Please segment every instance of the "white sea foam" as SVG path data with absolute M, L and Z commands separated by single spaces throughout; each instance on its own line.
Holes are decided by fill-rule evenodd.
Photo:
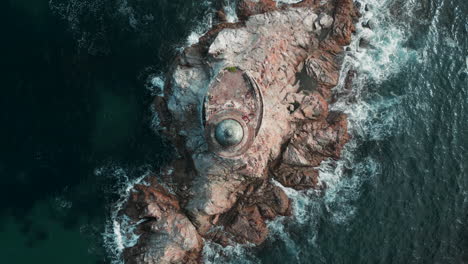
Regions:
M 321 182 L 328 186 L 322 198 L 314 191 L 297 191 L 287 188 L 283 188 L 293 202 L 295 222 L 286 222 L 281 218 L 269 223 L 271 238 L 285 245 L 292 255 L 299 251 L 289 231 L 299 226 L 306 227 L 308 232 L 308 242 L 311 246 L 315 245 L 318 229 L 318 218 L 325 216 L 336 225 L 346 224 L 353 219 L 356 213 L 356 209 L 352 202 L 359 198 L 362 184 L 374 177 L 381 171 L 380 164 L 370 157 L 357 160 L 354 151 L 363 140 L 381 140 L 391 135 L 397 117 L 396 106 L 400 103 L 400 99 L 396 97 L 390 99 L 377 97 L 374 101 L 365 101 L 361 96 L 364 92 L 365 87 L 370 81 L 374 84 L 380 84 L 394 74 L 398 73 L 408 60 L 415 57 L 416 53 L 404 47 L 405 39 L 404 30 L 391 21 L 386 10 L 388 2 L 363 1 L 364 4 L 369 3 L 374 7 L 371 12 L 366 12 L 357 27 L 357 33 L 350 46 L 356 51 L 346 56 L 343 66 L 340 83 L 336 89 L 343 89 L 346 72 L 352 68 L 356 69 L 360 75 L 354 80 L 353 89 L 357 100 L 351 105 L 344 100 L 339 100 L 331 109 L 343 111 L 348 115 L 349 129 L 354 138 L 346 146 L 339 161 L 327 161 L 322 163 L 319 169 Z M 365 49 L 359 48 L 359 40 L 362 36 L 369 39 L 375 49 Z M 366 21 L 373 18 L 374 26 L 373 32 L 361 26 L 361 22 Z M 347 167 L 352 169 L 352 176 L 344 177 Z M 377 15 L 372 13 L 379 11 Z
M 404 46 L 407 35 L 403 26 L 394 21 L 393 17 L 390 13 L 390 7 L 392 0 L 383 1 L 371 0 L 361 1 L 362 5 L 361 11 L 363 15 L 356 27 L 356 34 L 350 46 L 355 51 L 352 56 L 347 56 L 347 62 L 356 67 L 364 78 L 370 78 L 375 82 L 380 83 L 399 71 L 401 67 L 411 58 L 417 54 Z M 369 40 L 372 46 L 372 49 L 364 49 L 359 47 L 359 43 L 361 38 Z M 369 20 L 372 24 L 372 30 L 363 26 L 362 22 L 368 22 Z M 411 12 L 412 6 L 407 3 L 405 7 L 406 12 Z M 371 6 L 370 11 L 363 10 L 365 5 Z
M 282 188 L 292 201 L 294 221 L 289 221 L 290 218 L 280 217 L 268 223 L 270 231 L 270 239 L 278 243 L 283 243 L 288 251 L 288 255 L 298 257 L 299 248 L 305 246 L 297 244 L 290 231 L 299 228 L 306 228 L 308 245 L 320 247 L 316 243 L 319 226 L 318 222 L 321 217 L 325 217 L 334 224 L 341 225 L 346 224 L 354 218 L 356 210 L 352 203 L 359 198 L 361 186 L 365 181 L 370 180 L 380 171 L 380 166 L 375 160 L 368 158 L 357 160 L 354 151 L 362 141 L 371 140 L 381 140 L 391 135 L 397 116 L 395 109 L 400 101 L 397 97 L 390 99 L 380 98 L 370 102 L 363 99 L 361 95 L 365 93 L 365 88 L 369 83 L 380 84 L 398 71 L 415 53 L 403 46 L 405 39 L 404 30 L 392 21 L 387 7 L 391 1 L 368 0 L 363 2 L 362 9 L 363 16 L 357 26 L 357 31 L 350 45 L 353 51 L 348 53 L 344 60 L 339 84 L 335 89 L 338 93 L 344 89 L 344 83 L 348 70 L 356 69 L 359 74 L 353 83 L 353 89 L 355 100 L 351 105 L 344 97 L 332 106 L 332 110 L 344 111 L 348 116 L 349 130 L 353 137 L 349 143 L 344 148 L 341 159 L 337 161 L 327 160 L 320 165 L 319 170 L 321 184 L 328 186 L 324 193 L 314 190 L 300 191 L 285 187 L 276 181 L 272 182 Z M 251 254 L 248 246 L 238 246 L 234 248 L 221 249 L 217 245 L 210 243 L 205 246 L 204 255 L 206 259 L 214 255 L 231 256 L 235 259 L 224 259 L 223 262 L 234 263 L 237 256 L 234 252 L 243 252 L 243 254 Z M 374 48 L 370 49 L 359 48 L 359 41 L 362 37 L 368 39 Z M 361 23 L 372 19 L 374 30 L 362 27 Z M 365 4 L 371 4 L 373 8 L 368 12 L 364 12 Z M 352 170 L 351 176 L 343 177 L 348 169 Z M 278 0 L 277 2 L 289 3 L 298 1 Z M 292 259 L 291 262 L 300 262 L 300 259 Z
M 165 79 L 162 73 L 158 73 L 160 74 L 153 74 L 148 77 L 148 80 L 146 85 L 146 89 L 151 92 L 151 96 L 163 96 L 165 84 Z
M 403 45 L 406 39 L 403 30 L 390 20 L 390 15 L 387 10 L 390 1 L 379 1 L 369 0 L 363 2 L 362 10 L 363 16 L 357 26 L 357 32 L 349 46 L 356 52 L 350 52 L 345 58 L 342 69 L 340 83 L 335 89 L 339 91 L 344 89 L 344 81 L 348 70 L 357 69 L 358 77 L 354 80 L 352 88 L 354 92 L 355 100 L 351 105 L 344 97 L 332 106 L 331 109 L 341 111 L 348 115 L 349 130 L 353 137 L 343 150 L 342 157 L 338 162 L 329 160 L 322 163 L 319 169 L 321 182 L 326 184 L 327 189 L 323 198 L 324 207 L 328 214 L 332 215 L 331 219 L 337 223 L 345 223 L 354 217 L 355 211 L 351 203 L 359 197 L 361 185 L 379 171 L 379 163 L 369 158 L 362 160 L 356 160 L 354 151 L 362 141 L 373 140 L 381 140 L 391 135 L 397 116 L 396 107 L 401 100 L 396 97 L 390 99 L 378 97 L 372 101 L 365 100 L 360 96 L 365 93 L 364 89 L 371 81 L 374 85 L 381 83 L 397 72 L 415 53 L 407 49 Z M 367 38 L 374 48 L 368 49 L 359 48 L 359 38 Z M 362 27 L 361 23 L 370 19 L 373 23 L 373 30 Z M 353 170 L 351 177 L 343 177 L 347 167 Z M 372 11 L 364 12 L 364 4 L 372 4 Z M 303 213 L 295 213 L 296 218 L 304 217 Z M 298 222 L 305 222 L 304 218 Z M 291 198 L 301 197 L 296 195 Z
M 232 0 L 227 0 L 227 2 L 224 7 L 224 11 L 228 22 L 233 23 L 238 21 L 238 19 L 236 11 L 236 1 Z
M 241 245 L 237 244 L 235 245 L 230 245 L 226 247 L 222 247 L 222 246 L 213 242 L 205 240 L 205 245 L 203 249 L 203 259 L 204 263 L 209 264 L 216 264 L 220 263 L 233 264 L 255 264 L 260 262 L 248 249 L 254 245 Z
M 293 4 L 301 2 L 303 0 L 274 0 L 275 2 L 280 3 L 289 4 Z
M 130 179 L 126 170 L 119 167 L 103 167 L 95 170 L 96 176 L 109 176 L 115 179 L 115 190 L 114 192 L 118 194 L 120 198 L 115 203 L 110 206 L 110 215 L 107 221 L 103 235 L 104 245 L 110 256 L 112 264 L 123 264 L 122 253 L 125 248 L 132 247 L 137 243 L 139 236 L 134 232 L 138 223 L 133 223 L 126 215 L 119 215 L 120 210 L 122 209 L 130 194 L 135 184 L 142 183 L 142 181 L 150 172 L 145 173 L 135 179 Z
M 371 101 L 364 100 L 361 95 L 365 93 L 365 87 L 371 82 L 378 85 L 400 70 L 415 53 L 402 45 L 406 42 L 404 30 L 393 21 L 387 9 L 391 1 L 363 0 L 362 7 L 363 16 L 357 26 L 357 31 L 350 46 L 352 50 L 344 59 L 339 85 L 334 89 L 338 92 L 344 90 L 344 81 L 348 70 L 355 69 L 360 73 L 353 83 L 353 95 L 356 97 L 352 105 L 342 98 L 332 106 L 332 110 L 344 111 L 348 116 L 349 130 L 353 137 L 346 146 L 339 161 L 324 161 L 319 168 L 321 183 L 328 187 L 324 193 L 315 190 L 299 191 L 285 187 L 275 181 L 272 182 L 281 187 L 292 200 L 295 221 L 290 221 L 291 218 L 280 217 L 268 223 L 270 230 L 270 239 L 276 242 L 283 243 L 291 255 L 298 257 L 298 247 L 320 247 L 316 243 L 320 217 L 325 217 L 334 224 L 341 225 L 349 223 L 354 217 L 357 211 L 352 202 L 359 198 L 361 186 L 364 182 L 372 179 L 380 170 L 379 164 L 371 158 L 356 159 L 355 151 L 363 140 L 381 140 L 391 135 L 397 116 L 395 109 L 399 102 L 399 98 L 388 99 L 382 98 Z M 125 182 L 120 192 L 121 198 L 112 209 L 112 216 L 106 229 L 105 237 L 106 245 L 112 255 L 119 256 L 124 248 L 135 243 L 137 236 L 132 235 L 132 225 L 116 215 L 123 203 L 135 181 L 130 182 L 124 173 L 117 173 Z M 260 263 L 250 249 L 252 245 L 239 245 L 224 247 L 207 240 L 203 252 L 204 262 L 209 263 Z M 187 46 L 194 44 L 213 24 L 212 15 L 207 15 L 194 29 L 189 35 L 185 44 Z M 298 227 L 307 228 L 307 245 L 299 245 L 291 235 L 291 230 Z M 225 10 L 230 22 L 236 22 L 234 1 L 230 1 Z M 359 49 L 359 38 L 369 39 L 373 49 Z M 156 76 L 151 81 L 152 87 L 164 87 L 164 79 Z M 373 21 L 373 30 L 362 27 L 361 22 Z M 152 125 L 155 129 L 159 126 L 159 120 L 156 114 Z M 365 4 L 370 4 L 374 7 L 368 12 L 364 12 Z M 412 3 L 408 2 L 405 12 L 411 12 Z M 300 1 L 290 0 L 279 0 L 276 2 L 291 3 Z M 351 168 L 352 174 L 344 177 Z M 114 263 L 119 263 L 117 257 Z
M 214 15 L 210 14 L 204 17 L 204 21 L 197 26 L 189 35 L 186 42 L 186 46 L 190 46 L 194 44 L 198 43 L 200 37 L 204 35 L 207 31 L 208 29 L 212 27 L 213 23 L 213 16 Z M 184 47 L 180 47 L 181 51 Z
M 465 61 L 465 70 L 464 68 L 465 73 L 468 73 L 468 56 L 466 56 Z
M 214 10 L 212 10 L 212 12 L 207 13 L 200 22 L 196 25 L 192 31 L 188 36 L 186 41 L 185 46 L 183 46 L 179 47 L 179 50 L 183 50 L 186 46 L 190 46 L 194 44 L 198 43 L 200 37 L 204 35 L 213 25 Z M 205 1 L 201 4 L 208 6 L 212 5 L 211 1 Z

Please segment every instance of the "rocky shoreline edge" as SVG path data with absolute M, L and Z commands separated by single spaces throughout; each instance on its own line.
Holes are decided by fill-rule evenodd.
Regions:
M 353 0 L 339 0 L 329 1 L 305 0 L 295 4 L 278 4 L 271 0 L 240 0 L 236 9 L 239 23 L 224 23 L 223 12 L 217 12 L 220 22 L 201 38 L 198 43 L 186 48 L 176 60 L 168 74 L 163 94 L 155 98 L 153 106 L 159 118 L 161 133 L 174 145 L 178 158 L 159 175 L 151 175 L 135 186 L 120 213 L 136 226 L 135 232 L 139 237 L 137 243 L 123 251 L 124 263 L 203 263 L 202 254 L 204 242 L 208 240 L 225 246 L 237 243 L 261 245 L 269 236 L 266 222 L 278 216 L 290 216 L 292 209 L 290 200 L 283 190 L 272 182 L 298 190 L 327 188 L 320 181 L 317 167 L 326 159 L 339 159 L 343 147 L 349 140 L 347 117 L 344 113 L 329 110 L 329 106 L 341 95 L 331 91 L 339 82 L 345 46 L 349 45 L 360 14 Z M 238 123 L 242 138 L 234 144 L 224 144 L 217 134 L 223 120 L 232 120 Z M 355 71 L 345 73 L 345 90 L 350 91 Z M 230 137 L 232 130 L 223 130 Z

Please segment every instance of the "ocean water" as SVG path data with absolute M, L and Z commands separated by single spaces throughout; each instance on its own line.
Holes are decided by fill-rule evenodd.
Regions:
M 153 128 L 158 125 L 149 108 L 152 96 L 158 93 L 171 60 L 182 48 L 195 42 L 213 23 L 214 9 L 225 8 L 230 21 L 236 21 L 234 0 L 214 1 L 161 0 L 157 1 L 107 0 L 8 0 L 0 3 L 2 33 L 2 95 L 0 99 L 0 173 L 3 187 L 0 193 L 0 254 L 5 263 L 120 263 L 119 252 L 135 240 L 127 235 L 132 229 L 114 214 L 130 185 L 148 173 L 157 172 L 171 159 L 171 150 Z M 468 2 L 463 0 L 363 0 L 362 5 L 363 14 L 341 71 L 354 69 L 359 72 L 350 95 L 340 99 L 332 108 L 348 113 L 351 139 L 339 161 L 328 161 L 320 167 L 321 178 L 329 187 L 323 195 L 312 191 L 299 192 L 285 188 L 294 205 L 294 217 L 281 218 L 269 223 L 271 235 L 265 244 L 256 248 L 248 246 L 222 247 L 210 244 L 204 249 L 204 261 L 208 263 L 468 263 Z M 372 48 L 359 47 L 359 38 L 369 38 Z M 372 31 L 360 25 L 371 19 Z M 334 88 L 339 92 L 343 83 Z

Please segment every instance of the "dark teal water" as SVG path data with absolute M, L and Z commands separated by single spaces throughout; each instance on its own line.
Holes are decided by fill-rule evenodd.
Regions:
M 3 187 L 0 193 L 0 253 L 6 263 L 111 263 L 118 248 L 108 223 L 121 186 L 149 171 L 156 171 L 170 159 L 170 150 L 151 128 L 151 114 L 147 108 L 152 98 L 146 78 L 164 72 L 179 48 L 183 47 L 192 32 L 200 33 L 207 28 L 208 17 L 221 2 L 175 0 L 169 1 L 64 0 L 46 1 L 11 0 L 0 2 L 2 37 L 0 43 L 2 71 L 0 105 L 0 173 Z M 374 6 L 363 19 L 373 18 L 377 27 L 371 33 L 359 27 L 357 36 L 368 36 L 377 48 L 370 50 L 357 49 L 355 42 L 344 66 L 360 70 L 352 98 L 344 98 L 334 106 L 349 113 L 352 138 L 341 161 L 322 165 L 322 178 L 330 187 L 324 197 L 286 190 L 294 200 L 295 219 L 278 219 L 271 224 L 271 239 L 259 249 L 208 247 L 205 253 L 206 262 L 217 263 L 468 263 L 468 18 L 468 2 L 461 0 L 431 0 L 409 1 L 390 0 L 386 1 L 370 1 Z

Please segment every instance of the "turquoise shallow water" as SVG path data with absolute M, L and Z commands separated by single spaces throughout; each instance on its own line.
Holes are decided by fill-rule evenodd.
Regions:
M 4 187 L 0 198 L 0 254 L 10 263 L 111 263 L 116 252 L 115 235 L 109 228 L 109 221 L 119 190 L 125 183 L 161 166 L 170 159 L 170 152 L 162 140 L 153 133 L 148 107 L 152 92 L 146 88 L 146 77 L 164 72 L 177 50 L 209 26 L 208 16 L 219 3 L 196 1 L 51 1 L 22 1 L 2 1 L 0 20 L 5 38 L 0 42 L 3 66 L 0 120 L 3 125 L 0 136 L 0 173 Z M 345 66 L 357 68 L 361 74 L 354 85 L 353 98 L 344 98 L 334 106 L 349 113 L 353 138 L 340 162 L 322 165 L 322 177 L 330 187 L 325 197 L 287 190 L 295 204 L 295 220 L 280 219 L 270 224 L 272 238 L 260 248 L 230 248 L 222 250 L 212 245 L 205 253 L 206 262 L 218 263 L 468 263 L 468 81 L 468 2 L 460 0 L 390 1 L 369 1 L 373 6 L 363 19 L 374 19 L 376 27 L 372 33 L 358 26 L 358 36 L 369 36 L 377 48 L 370 50 L 358 50 L 353 44 Z

